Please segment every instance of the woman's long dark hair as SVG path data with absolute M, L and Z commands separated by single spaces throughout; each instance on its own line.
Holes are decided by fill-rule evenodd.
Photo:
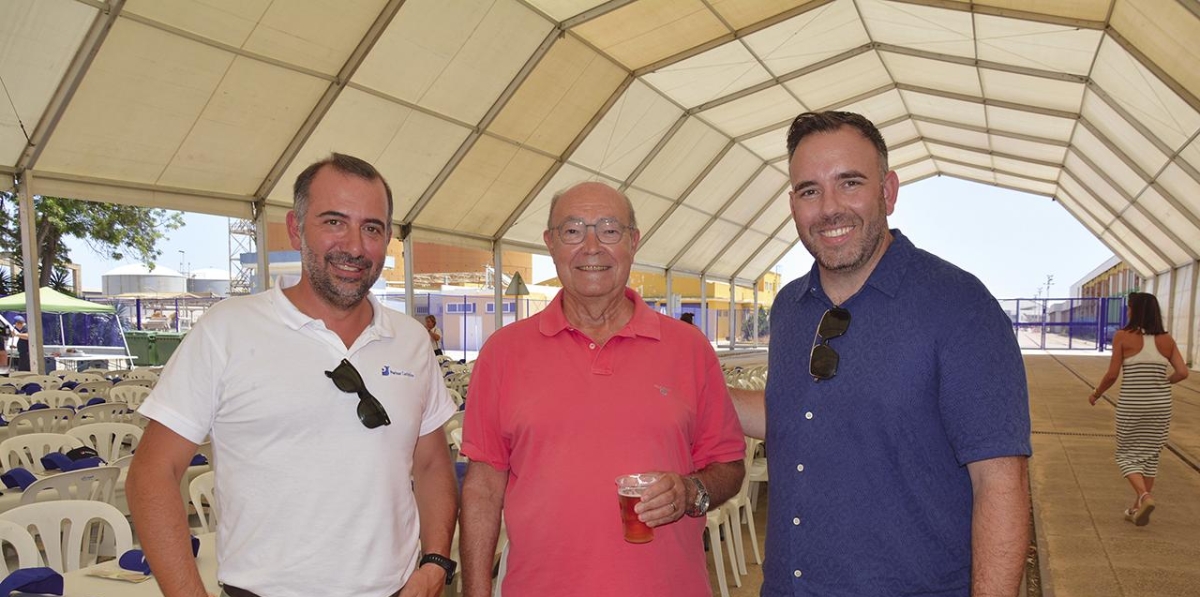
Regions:
M 1157 299 L 1153 294 L 1134 292 L 1128 295 L 1129 315 L 1129 321 L 1123 330 L 1148 335 L 1158 335 L 1166 333 L 1163 324 L 1160 308 Z

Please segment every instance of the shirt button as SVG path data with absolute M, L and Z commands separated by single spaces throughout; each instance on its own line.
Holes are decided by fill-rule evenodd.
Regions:
M 804 417 L 805 415 L 805 419 L 810 420 L 813 418 L 813 414 L 810 410 L 809 412 L 805 412 Z
M 803 472 L 804 470 L 804 465 L 802 464 L 798 464 L 796 468 L 798 472 Z
M 795 517 L 792 521 L 794 526 L 798 526 L 800 523 L 800 519 L 799 517 Z
M 794 577 L 799 578 L 802 576 L 802 572 L 799 570 L 795 570 L 793 573 Z
M 596 345 L 594 343 L 590 343 L 589 346 L 590 349 L 595 349 Z

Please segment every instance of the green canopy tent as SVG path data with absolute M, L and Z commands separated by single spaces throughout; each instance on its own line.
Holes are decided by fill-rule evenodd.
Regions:
M 114 313 L 115 309 L 109 305 L 103 305 L 72 297 L 48 287 L 41 287 L 40 292 L 42 311 L 48 313 Z M 0 298 L 0 311 L 26 312 L 26 293 L 20 293 Z
M 42 340 L 46 345 L 120 347 L 128 355 L 127 344 L 114 307 L 72 297 L 47 287 L 41 287 L 40 292 L 42 312 Z M 0 298 L 0 313 L 4 313 L 5 324 L 11 325 L 14 314 L 26 314 L 26 293 L 20 293 Z

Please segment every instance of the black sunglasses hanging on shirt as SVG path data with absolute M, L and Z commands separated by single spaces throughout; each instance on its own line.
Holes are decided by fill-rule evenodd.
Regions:
M 369 392 L 361 376 L 354 366 L 344 358 L 339 365 L 332 371 L 325 371 L 325 375 L 332 379 L 338 389 L 344 392 L 357 394 L 359 398 L 357 409 L 357 415 L 364 426 L 371 429 L 384 425 L 390 425 L 390 420 L 386 411 L 380 402 Z
M 845 334 L 849 326 L 851 318 L 849 311 L 839 307 L 833 307 L 824 313 L 819 323 L 810 354 L 809 371 L 814 380 L 827 380 L 832 378 L 836 375 L 840 359 L 839 354 L 827 344 L 831 340 Z

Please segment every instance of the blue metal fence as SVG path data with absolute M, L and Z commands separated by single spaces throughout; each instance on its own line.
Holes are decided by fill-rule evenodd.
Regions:
M 1118 328 L 1124 325 L 1126 312 L 1124 297 L 1107 297 L 1103 298 L 1019 299 L 1006 299 L 999 302 L 1012 321 L 1015 333 L 1022 348 L 1035 349 L 1095 350 L 1102 351 L 1110 347 L 1112 338 Z

